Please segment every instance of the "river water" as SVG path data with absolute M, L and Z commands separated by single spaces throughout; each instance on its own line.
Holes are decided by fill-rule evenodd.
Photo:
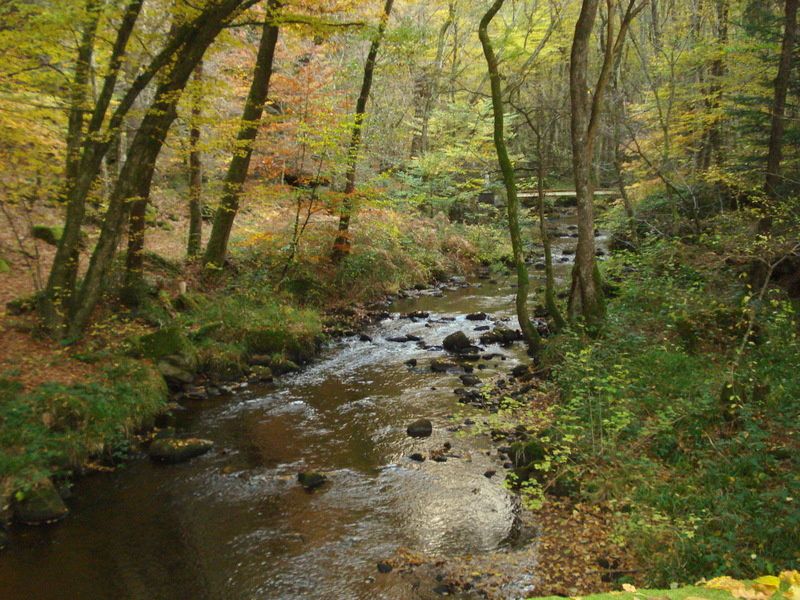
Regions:
M 367 331 L 373 342 L 349 338 L 332 345 L 309 367 L 270 386 L 244 388 L 231 395 L 197 403 L 179 416 L 178 430 L 183 434 L 214 440 L 214 451 L 182 465 L 165 466 L 137 459 L 115 473 L 89 476 L 76 482 L 68 519 L 50 528 L 15 528 L 11 547 L 0 555 L 0 600 L 173 599 L 329 598 L 334 599 L 415 598 L 419 595 L 403 578 L 379 574 L 375 563 L 390 557 L 400 548 L 445 558 L 522 544 L 516 499 L 503 488 L 503 471 L 487 437 L 470 434 L 464 419 L 482 420 L 486 416 L 457 402 L 453 389 L 461 386 L 457 373 L 432 373 L 428 364 L 444 352 L 418 344 L 389 342 L 386 338 L 411 334 L 436 347 L 448 334 L 461 329 L 476 340 L 485 321 L 466 321 L 466 313 L 484 311 L 494 320 L 509 319 L 508 325 L 516 326 L 512 313 L 514 291 L 508 280 L 477 282 L 439 297 L 425 295 L 397 301 L 388 308 L 395 314 Z M 506 373 L 526 356 L 519 343 L 511 348 L 486 347 L 484 353 L 498 353 L 493 359 L 476 362 L 475 374 L 486 380 L 497 371 Z M 316 470 L 328 475 L 328 485 L 308 493 L 295 482 L 300 470 Z M 434 435 L 422 440 L 407 437 L 405 427 L 420 416 L 433 420 Z M 408 455 L 440 450 L 448 441 L 447 462 L 412 461 Z M 574 245 L 572 237 L 555 239 L 555 259 L 563 258 L 560 275 L 570 266 L 563 250 Z M 430 318 L 414 320 L 398 316 L 416 310 L 430 311 Z M 572 220 L 564 216 L 555 223 L 565 235 Z M 496 477 L 484 477 L 486 470 L 498 470 Z M 419 361 L 415 368 L 406 365 L 411 358 Z

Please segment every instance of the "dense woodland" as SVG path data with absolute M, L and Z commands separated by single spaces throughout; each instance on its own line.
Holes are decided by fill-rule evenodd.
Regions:
M 193 0 L 0 0 L 0 295 L 6 304 L 0 360 L 0 547 L 25 502 L 44 488 L 63 485 L 88 462 L 116 461 L 177 390 L 197 389 L 197 382 L 278 376 L 310 361 L 325 344 L 360 329 L 355 318 L 387 297 L 460 275 L 511 279 L 518 323 L 534 383 L 493 415 L 493 429 L 523 427 L 505 482 L 532 512 L 602 505 L 610 525 L 606 536 L 625 551 L 625 565 L 594 584 L 605 589 L 627 583 L 667 586 L 722 575 L 749 578 L 800 569 L 800 304 L 800 44 L 797 40 L 797 0 Z M 565 207 L 553 190 L 574 192 L 574 264 L 559 276 L 549 218 Z M 566 580 L 545 590 L 594 591 Z M 780 590 L 795 599 L 799 584 L 787 576 Z M 596 245 L 600 229 L 609 236 L 608 253 Z

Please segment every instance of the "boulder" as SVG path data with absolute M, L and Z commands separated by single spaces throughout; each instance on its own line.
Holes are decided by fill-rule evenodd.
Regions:
M 156 439 L 152 442 L 148 450 L 148 455 L 153 461 L 163 463 L 172 464 L 184 462 L 208 452 L 214 446 L 213 441 L 196 438 L 189 438 L 183 439 L 171 437 Z
M 393 569 L 393 568 L 388 562 L 382 561 L 377 563 L 377 569 L 380 573 L 385 574 L 390 573 Z
M 19 493 L 14 505 L 14 515 L 16 520 L 22 523 L 36 525 L 48 523 L 60 520 L 68 514 L 68 510 L 55 486 L 50 479 L 45 478 L 37 482 L 29 490 Z
M 430 314 L 428 311 L 416 311 L 404 314 L 402 318 L 413 319 L 425 319 L 429 318 Z
M 516 442 L 511 445 L 508 453 L 515 467 L 524 467 L 529 465 L 534 462 L 540 462 L 546 457 L 546 451 L 544 446 L 539 440 L 530 440 L 525 442 Z
M 157 365 L 158 370 L 163 377 L 170 389 L 178 389 L 185 385 L 193 383 L 195 372 L 170 360 L 165 359 L 158 362 Z
M 33 225 L 31 228 L 31 236 L 36 239 L 38 239 L 48 244 L 48 245 L 57 246 L 63 234 L 63 227 L 52 227 L 44 225 Z
M 306 490 L 310 491 L 320 487 L 327 482 L 328 478 L 324 475 L 316 472 L 300 472 L 297 476 L 298 483 Z
M 266 366 L 256 365 L 251 368 L 250 379 L 254 381 L 261 382 L 269 382 L 273 381 L 273 377 L 272 370 Z
M 298 371 L 300 368 L 296 363 L 280 354 L 272 356 L 269 362 L 269 366 L 274 376 Z
M 484 312 L 477 312 L 475 313 L 471 313 L 466 315 L 466 319 L 472 321 L 482 321 L 487 319 L 487 314 Z
M 530 373 L 530 365 L 525 364 L 521 364 L 514 367 L 511 371 L 511 375 L 516 378 L 520 378 L 524 377 Z
M 248 363 L 253 366 L 270 366 L 272 363 L 272 357 L 269 355 L 260 354 L 256 354 L 249 357 Z
M 480 336 L 480 341 L 484 344 L 496 344 L 507 345 L 522 339 L 522 334 L 517 330 L 513 330 L 507 327 L 500 325 L 490 332 L 486 332 Z
M 407 434 L 412 437 L 416 437 L 420 438 L 425 437 L 429 437 L 432 433 L 432 424 L 430 420 L 422 418 L 424 419 L 419 419 L 410 424 L 407 428 Z
M 184 397 L 189 400 L 206 400 L 209 396 L 208 392 L 204 386 L 189 385 L 184 388 Z
M 447 351 L 457 353 L 462 351 L 472 346 L 472 342 L 466 334 L 462 331 L 457 331 L 447 336 L 443 341 L 443 346 Z
M 468 374 L 462 374 L 459 378 L 465 386 L 476 386 L 481 384 L 481 379 L 474 375 Z

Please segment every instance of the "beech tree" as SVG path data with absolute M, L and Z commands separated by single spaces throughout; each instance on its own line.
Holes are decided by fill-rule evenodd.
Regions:
M 371 43 L 365 64 L 361 88 L 356 105 L 352 133 L 348 153 L 344 192 L 345 196 L 342 203 L 337 234 L 333 245 L 332 258 L 336 263 L 350 253 L 349 227 L 353 209 L 353 195 L 355 189 L 359 152 L 361 147 L 362 133 L 366 110 L 366 106 L 369 99 L 378 52 L 392 11 L 394 0 L 386 0 L 376 34 Z
M 615 18 L 616 6 L 613 0 L 606 0 L 607 13 L 604 51 L 599 76 L 591 97 L 587 96 L 588 84 L 588 68 L 590 41 L 600 2 L 596 0 L 583 0 L 580 13 L 575 27 L 570 60 L 570 90 L 572 158 L 578 217 L 578 241 L 575 258 L 569 304 L 569 314 L 571 321 L 581 317 L 590 325 L 596 325 L 605 316 L 605 305 L 600 274 L 595 257 L 596 249 L 594 239 L 594 186 L 592 180 L 592 162 L 602 114 L 604 97 L 616 56 L 622 51 L 628 29 L 632 20 L 645 7 L 644 3 L 637 5 L 636 0 L 629 0 L 621 18 L 619 31 L 615 33 Z
M 505 139 L 504 126 L 504 108 L 503 93 L 497 59 L 488 32 L 489 25 L 503 5 L 504 0 L 495 0 L 481 20 L 479 26 L 479 36 L 487 64 L 490 81 L 494 126 L 494 142 L 506 192 L 508 227 L 511 239 L 517 283 L 516 300 L 516 310 L 522 334 L 532 353 L 538 351 L 540 344 L 540 337 L 536 328 L 529 317 L 528 304 L 529 278 L 523 248 L 519 220 L 519 206 L 513 165 L 510 159 Z
M 220 269 L 224 263 L 231 231 L 238 208 L 241 194 L 249 169 L 253 148 L 268 95 L 279 29 L 276 23 L 277 12 L 280 8 L 280 3 L 275 0 L 270 0 L 262 31 L 260 44 L 249 91 L 242 114 L 235 152 L 231 159 L 223 185 L 223 195 L 216 211 L 211 233 L 204 255 L 204 262 L 207 269 Z

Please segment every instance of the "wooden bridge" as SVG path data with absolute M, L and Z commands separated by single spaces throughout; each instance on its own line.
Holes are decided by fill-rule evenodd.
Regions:
M 554 205 L 563 207 L 570 206 L 575 206 L 577 202 L 576 192 L 573 190 L 545 190 L 545 197 L 549 199 L 554 199 Z M 538 191 L 522 190 L 518 194 L 518 198 L 521 204 L 527 207 L 535 205 L 538 199 Z M 618 197 L 619 193 L 613 190 L 595 190 L 594 195 L 595 199 L 602 198 L 608 198 L 612 199 Z

